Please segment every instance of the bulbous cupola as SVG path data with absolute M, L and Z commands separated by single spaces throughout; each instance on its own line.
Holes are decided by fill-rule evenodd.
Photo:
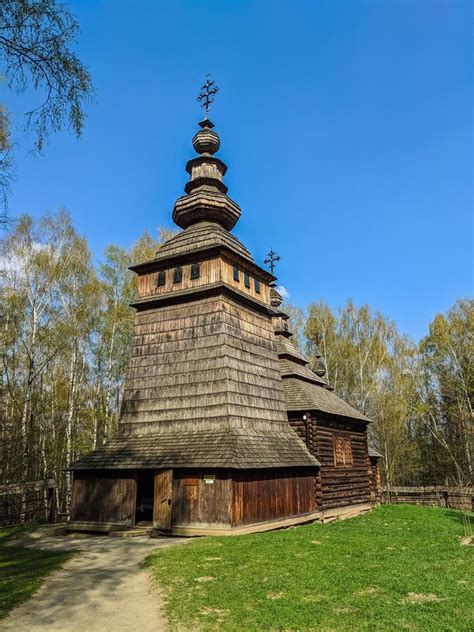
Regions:
M 218 135 L 213 129 L 215 124 L 206 116 L 198 125 L 202 128 L 194 136 L 192 140 L 193 146 L 198 156 L 189 160 L 186 166 L 186 170 L 190 176 L 190 180 L 186 183 L 185 188 L 186 195 L 181 197 L 176 201 L 173 212 L 173 221 L 183 229 L 195 223 L 202 221 L 216 222 L 226 229 L 231 230 L 239 219 L 241 212 L 240 208 L 227 194 L 228 188 L 222 180 L 228 168 L 223 161 L 214 155 L 220 147 L 220 140 Z
M 202 129 L 196 133 L 192 140 L 193 147 L 198 154 L 210 156 L 214 154 L 220 149 L 220 139 L 217 133 L 211 130 L 213 129 L 214 125 L 207 117 L 199 123 Z

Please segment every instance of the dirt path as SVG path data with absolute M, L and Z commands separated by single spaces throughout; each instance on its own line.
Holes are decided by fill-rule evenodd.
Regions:
M 76 555 L 59 570 L 50 575 L 36 594 L 28 601 L 16 608 L 0 625 L 1 631 L 16 632 L 135 632 L 163 632 L 167 629 L 166 622 L 160 608 L 160 596 L 146 572 L 139 569 L 140 562 L 153 550 L 186 542 L 182 539 L 114 538 L 106 536 L 55 535 L 52 529 L 42 529 L 34 534 L 28 541 L 20 544 L 53 550 L 81 549 Z

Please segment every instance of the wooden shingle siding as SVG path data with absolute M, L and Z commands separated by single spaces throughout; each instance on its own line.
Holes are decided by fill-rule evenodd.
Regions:
M 276 357 L 271 319 L 224 298 L 208 298 L 183 306 L 174 306 L 137 313 L 135 330 L 122 405 L 121 424 L 156 422 L 157 426 L 162 422 L 183 422 L 187 420 L 227 418 L 280 422 L 286 421 L 285 404 Z

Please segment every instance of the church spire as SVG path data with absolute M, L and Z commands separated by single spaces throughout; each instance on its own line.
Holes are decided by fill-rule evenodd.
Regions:
M 182 228 L 186 228 L 192 224 L 203 221 L 216 222 L 226 229 L 231 230 L 238 220 L 241 213 L 239 206 L 226 195 L 228 190 L 223 180 L 227 167 L 223 161 L 213 155 L 220 149 L 220 140 L 218 134 L 213 130 L 214 125 L 208 117 L 209 108 L 219 88 L 208 77 L 197 99 L 206 111 L 206 116 L 198 125 L 202 128 L 193 136 L 192 143 L 198 156 L 188 161 L 186 169 L 190 176 L 190 180 L 186 183 L 185 188 L 186 195 L 181 197 L 176 201 L 173 212 L 173 221 Z

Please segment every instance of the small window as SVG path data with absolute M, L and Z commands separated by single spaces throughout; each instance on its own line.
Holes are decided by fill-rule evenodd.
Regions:
M 196 263 L 191 265 L 191 269 L 190 278 L 192 279 L 196 279 L 200 277 L 200 263 Z
M 353 464 L 352 447 L 350 438 L 340 437 L 342 436 L 337 436 L 333 438 L 334 458 L 334 462 L 335 466 L 349 466 Z
M 156 285 L 159 286 L 164 286 L 166 283 L 166 271 L 162 270 L 163 271 L 159 271 L 157 277 L 157 281 Z
M 261 291 L 260 286 L 260 282 L 259 280 L 255 278 L 254 280 L 255 282 L 255 290 L 257 294 L 260 294 Z
M 173 279 L 173 283 L 180 283 L 182 280 L 183 273 L 182 271 L 182 267 L 176 267 L 174 270 Z
M 244 275 L 244 284 L 246 288 L 250 288 L 250 276 L 248 272 L 245 272 Z
M 233 266 L 233 280 L 239 282 L 240 278 L 240 272 L 238 266 Z

